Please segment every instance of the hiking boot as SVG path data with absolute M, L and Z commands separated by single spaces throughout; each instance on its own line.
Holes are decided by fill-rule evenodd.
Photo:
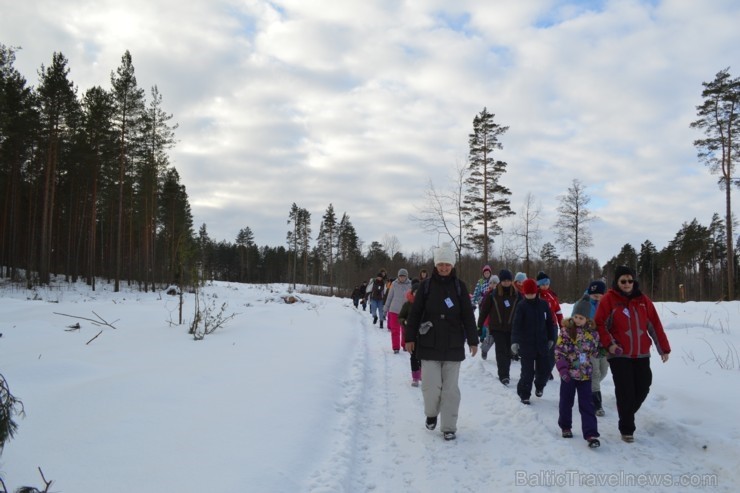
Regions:
M 384 320 L 381 320 L 379 325 L 380 329 L 383 329 L 384 328 L 383 321 Z
M 543 389 L 536 389 L 535 391 L 535 395 L 538 397 L 542 397 L 543 393 Z
M 588 437 L 587 440 L 589 449 L 590 448 L 596 448 L 600 447 L 600 441 L 595 437 Z
M 437 422 L 437 418 L 436 416 L 434 417 L 428 417 L 427 416 L 425 425 L 428 430 L 433 430 L 436 428 Z
M 376 324 L 378 320 L 378 317 L 377 316 L 373 316 L 373 324 Z
M 573 438 L 573 434 L 571 429 L 563 429 L 562 432 L 562 437 L 565 438 Z
M 419 387 L 420 383 L 420 381 L 416 379 L 414 379 L 411 384 L 413 388 L 414 387 Z
M 603 408 L 598 408 L 600 409 L 596 409 L 595 414 L 597 417 L 601 417 L 605 416 L 605 412 Z
M 625 434 L 621 435 L 621 437 L 622 440 L 627 443 L 632 443 L 634 442 L 634 438 L 633 435 L 626 435 Z
M 456 439 L 456 435 L 455 432 L 444 432 L 443 434 L 444 440 L 449 441 L 454 440 Z
M 483 360 L 487 360 L 488 351 L 482 351 L 481 354 L 481 356 Z
M 394 354 L 398 354 L 400 351 L 399 349 L 395 349 L 393 350 Z
M 521 398 L 521 403 L 526 405 L 530 405 L 531 403 L 529 398 Z
M 501 378 L 500 380 L 503 385 L 508 386 L 510 382 L 510 379 L 507 377 L 503 377 L 505 378 Z

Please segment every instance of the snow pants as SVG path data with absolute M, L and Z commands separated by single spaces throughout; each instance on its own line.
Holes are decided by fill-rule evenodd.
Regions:
M 404 336 L 398 317 L 398 313 L 389 312 L 387 316 L 388 322 L 388 327 L 390 331 L 391 337 L 391 343 L 393 351 L 399 351 L 403 345 L 404 340 Z
M 648 395 L 650 386 L 652 382 L 652 375 L 649 358 L 623 358 L 617 357 L 608 359 L 615 387 L 616 402 L 619 419 L 618 424 L 620 433 L 624 435 L 633 435 L 636 428 L 635 423 L 635 415 Z
M 540 354 L 534 357 L 521 355 L 520 360 L 521 368 L 520 379 L 517 385 L 517 394 L 522 399 L 530 399 L 533 382 L 536 389 L 543 390 L 548 381 L 548 376 L 550 372 L 548 354 Z
M 511 354 L 511 332 L 491 330 L 490 332 L 493 338 L 494 343 L 498 375 L 498 379 L 510 378 Z
M 439 415 L 441 419 L 440 428 L 442 432 L 456 432 L 459 407 L 461 399 L 461 395 L 458 383 L 461 362 L 449 361 L 423 360 L 422 365 L 424 369 L 424 377 L 422 381 L 422 391 L 424 402 L 424 412 L 427 417 L 435 417 Z
M 592 368 L 592 372 L 591 379 L 592 385 L 591 387 L 592 393 L 599 392 L 601 391 L 600 385 L 602 380 L 607 376 L 609 368 L 609 364 L 606 358 L 602 356 L 600 357 L 591 357 Z
M 597 422 L 595 411 L 592 399 L 591 382 L 588 380 L 577 380 L 571 379 L 567 382 L 561 380 L 560 389 L 559 412 L 558 426 L 563 430 L 572 428 L 572 410 L 574 403 L 576 393 L 578 396 L 578 407 L 581 418 L 581 427 L 584 440 L 590 437 L 599 437 Z

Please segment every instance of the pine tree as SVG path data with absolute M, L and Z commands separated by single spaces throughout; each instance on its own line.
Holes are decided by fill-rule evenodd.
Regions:
M 327 209 L 323 217 L 321 222 L 318 240 L 318 247 L 322 260 L 326 263 L 330 289 L 330 294 L 334 295 L 334 268 L 335 254 L 337 247 L 337 224 L 336 215 L 332 204 L 330 204 Z
M 720 187 L 725 193 L 726 252 L 733 252 L 733 232 L 731 198 L 731 187 L 740 185 L 740 180 L 734 176 L 735 167 L 740 155 L 740 78 L 730 78 L 729 67 L 717 73 L 713 82 L 703 82 L 704 89 L 702 93 L 703 103 L 696 107 L 698 119 L 690 124 L 691 128 L 696 128 L 703 131 L 707 138 L 695 140 L 694 145 L 698 150 L 699 160 L 709 167 L 712 173 L 720 175 L 719 182 Z M 735 267 L 734 255 L 727 255 L 727 298 L 731 300 L 735 299 L 734 279 Z
M 649 297 L 653 298 L 655 293 L 655 288 L 659 280 L 658 277 L 660 272 L 658 262 L 658 253 L 656 247 L 650 240 L 646 240 L 641 246 L 637 264 L 637 275 L 641 284 L 641 288 L 644 292 L 648 293 Z
M 42 66 L 40 72 L 41 78 L 38 90 L 39 102 L 39 112 L 41 116 L 44 159 L 43 185 L 41 194 L 42 202 L 39 260 L 39 281 L 45 284 L 49 283 L 51 256 L 54 239 L 54 221 L 56 216 L 57 188 L 60 173 L 64 173 L 65 162 L 64 156 L 71 144 L 73 130 L 78 124 L 81 114 L 80 107 L 76 97 L 76 90 L 73 84 L 68 78 L 69 72 L 68 61 L 63 54 L 54 52 L 51 67 L 46 68 Z
M 98 241 L 97 237 L 99 204 L 99 193 L 101 189 L 101 181 L 110 183 L 115 163 L 116 136 L 112 122 L 113 114 L 115 110 L 111 94 L 96 85 L 84 93 L 82 100 L 84 137 L 87 150 L 85 162 L 89 181 L 88 192 L 90 212 L 89 217 L 85 258 L 85 273 L 88 285 L 95 291 L 97 249 Z M 103 259 L 104 264 L 109 261 L 107 254 Z M 107 248 L 101 250 L 107 253 Z
M 236 243 L 239 250 L 240 270 L 240 274 L 239 278 L 240 282 L 246 282 L 250 276 L 250 268 L 248 260 L 248 251 L 254 247 L 254 236 L 250 227 L 248 226 L 240 230 L 236 238 Z
M 169 163 L 167 151 L 175 145 L 174 131 L 179 125 L 169 123 L 173 116 L 162 109 L 162 96 L 156 85 L 150 90 L 152 98 L 148 106 L 142 114 L 142 143 L 143 157 L 137 162 L 136 171 L 137 186 L 136 190 L 138 222 L 141 229 L 140 234 L 141 265 L 142 271 L 139 277 L 143 281 L 145 292 L 149 283 L 154 291 L 154 280 L 152 276 L 155 266 L 155 248 L 157 228 L 157 199 L 162 176 Z
M 546 242 L 542 247 L 540 251 L 540 256 L 545 265 L 547 269 L 551 269 L 552 267 L 559 259 L 555 246 L 551 242 Z
M 489 262 L 494 237 L 502 232 L 499 219 L 515 214 L 510 207 L 510 190 L 500 183 L 501 177 L 506 170 L 507 162 L 495 159 L 494 152 L 503 148 L 499 138 L 510 128 L 494 123 L 494 114 L 489 113 L 485 107 L 473 120 L 473 132 L 469 136 L 469 167 L 470 173 L 466 181 L 467 190 L 463 203 L 463 214 L 465 218 L 467 233 L 466 237 L 474 249 L 482 255 L 484 264 Z
M 359 238 L 355 229 L 350 220 L 348 215 L 344 212 L 339 224 L 337 234 L 337 257 L 342 267 L 343 278 L 341 280 L 344 286 L 350 285 L 350 277 L 352 269 L 356 262 L 361 256 L 361 252 Z
M 29 213 L 32 207 L 26 207 L 32 182 L 33 157 L 35 153 L 34 139 L 40 127 L 40 123 L 35 101 L 35 95 L 25 78 L 14 68 L 15 48 L 8 48 L 0 42 L 0 196 L 4 197 L 0 219 L 0 276 L 6 269 L 8 277 L 15 279 L 19 277 L 21 267 L 30 265 L 32 248 L 36 241 L 27 241 L 35 223 Z
M 115 73 L 111 72 L 111 83 L 115 106 L 114 121 L 119 143 L 118 156 L 119 169 L 118 174 L 118 210 L 115 247 L 116 254 L 115 265 L 115 278 L 114 291 L 119 292 L 120 286 L 124 233 L 124 217 L 130 217 L 131 211 L 124 208 L 124 199 L 132 188 L 131 175 L 134 160 L 140 151 L 137 145 L 140 141 L 144 108 L 144 90 L 138 87 L 135 75 L 130 52 L 127 50 L 122 57 L 121 64 Z
M 186 283 L 186 269 L 190 267 L 195 268 L 197 250 L 193 235 L 193 219 L 185 186 L 180 183 L 179 175 L 176 169 L 172 168 L 165 171 L 162 188 L 158 199 L 159 221 L 161 228 L 159 235 L 159 242 L 161 246 L 160 263 L 167 267 L 162 276 L 169 281 L 181 284 Z M 200 273 L 194 272 L 193 277 L 200 278 Z

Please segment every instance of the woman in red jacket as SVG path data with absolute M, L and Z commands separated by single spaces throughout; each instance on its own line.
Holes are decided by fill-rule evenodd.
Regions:
M 651 300 L 641 292 L 633 270 L 625 266 L 618 266 L 615 272 L 615 279 L 611 288 L 602 298 L 596 311 L 595 318 L 601 343 L 609 352 L 607 356 L 614 381 L 619 419 L 619 430 L 624 441 L 630 443 L 634 441 L 635 415 L 648 395 L 652 379 L 652 373 L 650 367 L 650 348 L 653 341 L 656 345 L 656 349 L 663 362 L 667 361 L 671 349 L 659 317 Z

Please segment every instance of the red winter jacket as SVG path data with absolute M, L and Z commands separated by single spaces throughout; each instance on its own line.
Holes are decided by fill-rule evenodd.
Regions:
M 612 287 L 602 298 L 596 311 L 595 319 L 602 346 L 608 349 L 612 343 L 616 343 L 623 349 L 622 357 L 639 358 L 649 357 L 652 342 L 656 342 L 656 349 L 659 354 L 669 354 L 671 350 L 668 340 L 656 310 L 652 302 L 649 298 L 638 291 L 635 295 L 629 298 Z
M 556 325 L 558 329 L 562 326 L 563 316 L 561 308 L 557 297 L 554 292 L 549 289 L 544 290 L 540 288 L 539 293 L 540 298 L 541 298 L 547 302 L 550 308 L 553 319 L 553 321 Z

